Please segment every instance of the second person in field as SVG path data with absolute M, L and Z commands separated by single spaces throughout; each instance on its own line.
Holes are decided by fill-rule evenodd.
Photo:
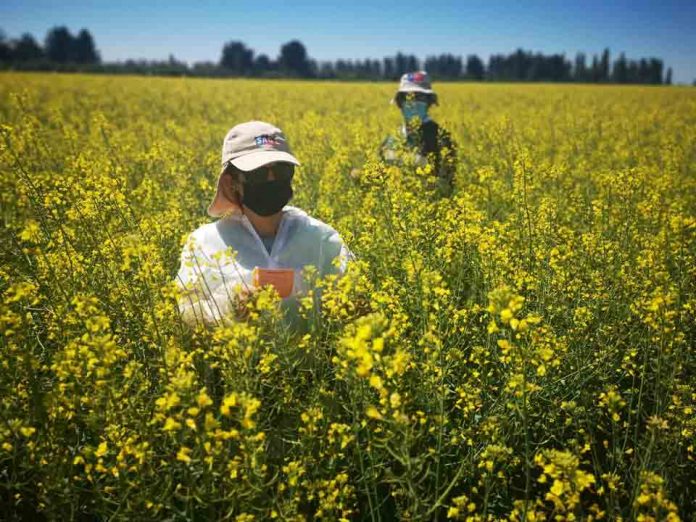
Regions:
M 403 119 L 403 124 L 395 135 L 388 136 L 381 145 L 380 153 L 383 160 L 388 163 L 401 165 L 412 164 L 418 167 L 429 165 L 432 170 L 434 188 L 442 195 L 448 195 L 452 192 L 456 165 L 455 145 L 448 131 L 439 125 L 429 114 L 429 109 L 438 102 L 438 97 L 432 87 L 428 73 L 424 71 L 416 71 L 402 75 L 398 90 L 391 102 L 400 109 Z

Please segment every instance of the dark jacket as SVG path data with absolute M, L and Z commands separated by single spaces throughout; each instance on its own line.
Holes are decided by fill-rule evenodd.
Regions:
M 415 154 L 417 164 L 430 163 L 437 178 L 441 188 L 451 190 L 456 166 L 456 152 L 455 145 L 448 131 L 432 120 L 428 120 L 415 129 L 402 128 L 398 138 L 394 136 L 388 136 L 381 145 L 381 157 L 386 163 L 399 164 L 404 164 L 404 154 Z

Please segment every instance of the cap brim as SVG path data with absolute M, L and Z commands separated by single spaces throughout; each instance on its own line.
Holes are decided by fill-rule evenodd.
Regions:
M 298 160 L 291 154 L 283 151 L 259 151 L 247 154 L 231 159 L 230 162 L 235 167 L 243 171 L 249 171 L 274 162 L 287 162 L 299 166 L 300 164 Z

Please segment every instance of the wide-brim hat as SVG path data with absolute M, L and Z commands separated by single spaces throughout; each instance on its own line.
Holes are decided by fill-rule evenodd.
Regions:
M 392 98 L 391 103 L 396 103 L 396 99 L 399 93 L 421 93 L 431 95 L 434 99 L 435 103 L 437 103 L 437 95 L 433 89 L 429 75 L 426 71 L 407 72 L 401 76 L 399 87 L 394 97 Z
M 215 195 L 208 209 L 208 214 L 213 217 L 219 217 L 228 212 L 240 209 L 240 202 L 232 202 L 222 193 L 220 185 L 222 176 L 229 164 L 243 171 L 249 171 L 276 162 L 286 162 L 299 166 L 300 162 L 293 156 L 287 139 L 281 130 L 273 125 L 259 121 L 252 121 L 237 125 L 228 131 L 223 142 L 221 160 L 221 170 L 218 178 Z

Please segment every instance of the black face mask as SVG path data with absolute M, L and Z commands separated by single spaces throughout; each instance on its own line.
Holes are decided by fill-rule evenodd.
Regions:
M 280 211 L 289 201 L 293 195 L 291 180 L 274 180 L 261 183 L 244 183 L 244 194 L 242 200 L 242 204 L 250 209 L 258 215 L 266 217 L 274 214 Z

